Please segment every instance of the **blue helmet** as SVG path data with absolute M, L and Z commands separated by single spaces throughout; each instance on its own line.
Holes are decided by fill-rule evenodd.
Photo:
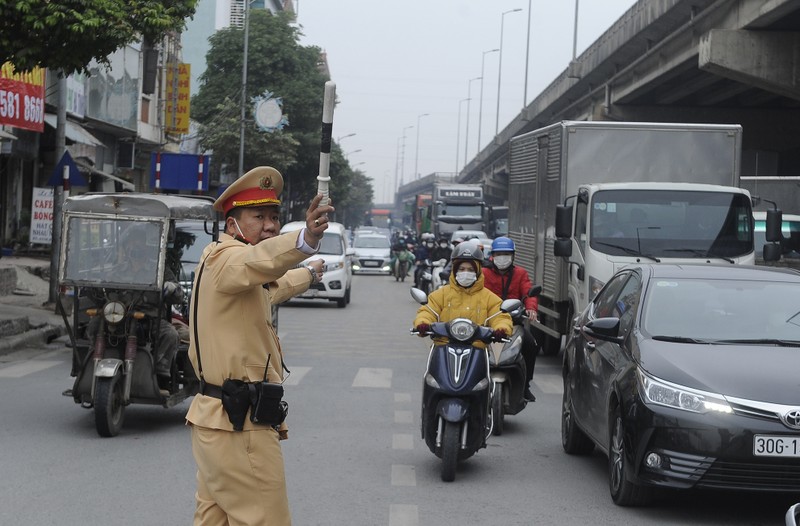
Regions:
M 492 243 L 492 252 L 515 252 L 515 246 L 514 241 L 507 237 L 497 237 Z

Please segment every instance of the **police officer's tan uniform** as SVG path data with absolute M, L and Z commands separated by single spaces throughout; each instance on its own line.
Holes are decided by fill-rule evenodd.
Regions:
M 313 278 L 306 268 L 294 268 L 309 256 L 297 248 L 300 231 L 264 240 L 256 245 L 247 244 L 226 234 L 220 234 L 220 242 L 209 245 L 203 252 L 204 267 L 199 287 L 195 284 L 191 308 L 198 302 L 197 327 L 203 375 L 206 382 L 219 386 L 228 378 L 254 382 L 262 381 L 268 354 L 270 356 L 267 377 L 271 382 L 280 382 L 283 376 L 280 344 L 271 323 L 271 302 L 280 302 L 305 291 Z M 279 444 L 279 432 L 270 427 L 252 424 L 247 418 L 242 432 L 234 431 L 219 398 L 198 394 L 193 399 L 186 418 L 192 429 L 193 452 L 198 466 L 195 524 L 266 525 L 287 525 L 291 523 L 285 484 L 283 460 Z M 242 206 L 256 206 L 275 201 L 283 186 L 280 174 L 273 169 L 263 167 L 252 170 L 231 185 L 215 204 L 220 210 L 231 205 L 231 197 L 239 196 Z M 194 330 L 192 326 L 189 356 L 197 372 Z M 286 435 L 285 422 L 281 432 Z

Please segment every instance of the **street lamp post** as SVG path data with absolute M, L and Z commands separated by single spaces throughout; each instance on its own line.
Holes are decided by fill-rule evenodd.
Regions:
M 415 155 L 415 160 L 414 179 L 419 179 L 418 164 L 419 139 L 420 127 L 420 119 L 430 114 L 424 114 L 418 115 L 417 120 L 416 136 Z
M 400 181 L 402 186 L 404 178 L 404 168 L 405 148 L 406 130 L 414 128 L 414 126 L 412 125 L 404 128 L 403 127 L 402 144 L 402 149 L 400 167 Z
M 460 131 L 461 111 L 462 103 L 467 101 L 470 99 L 466 98 L 459 101 L 458 112 L 457 137 L 456 157 L 455 172 L 458 175 L 458 161 L 460 149 Z
M 345 153 L 345 158 L 346 158 L 351 154 L 357 153 L 362 151 L 361 149 L 358 149 Z
M 478 135 L 477 133 L 478 139 L 477 151 L 480 152 L 481 144 L 482 111 L 483 91 L 483 85 L 485 58 L 486 54 L 495 52 L 499 52 L 499 48 L 488 50 L 489 51 L 484 51 L 482 55 L 481 76 L 480 91 L 479 114 Z
M 356 135 L 356 133 L 351 133 L 337 138 L 337 143 L 340 144 L 342 140 L 347 138 L 352 137 Z
M 531 17 L 531 0 L 528 0 L 528 9 L 527 32 L 526 44 L 525 75 L 524 87 L 523 102 L 523 109 L 525 109 L 527 102 L 528 77 L 529 61 L 530 39 Z
M 469 128 L 470 112 L 471 90 L 471 83 L 476 80 L 482 80 L 482 77 L 476 77 L 468 81 L 468 91 L 466 117 L 465 143 L 464 160 L 464 164 L 466 167 L 467 162 L 469 139 Z
M 506 11 L 501 14 L 501 28 L 499 52 L 498 79 L 496 117 L 496 124 L 495 135 L 497 135 L 499 131 L 499 118 L 501 81 L 502 63 L 503 31 L 504 33 L 504 18 L 506 14 L 522 11 L 521 7 L 515 9 Z
M 240 108 L 240 143 L 238 163 L 238 172 L 237 177 L 243 175 L 244 171 L 245 128 L 246 102 L 246 92 L 248 61 L 249 33 L 249 5 L 251 0 L 244 0 L 244 18 L 243 22 L 244 30 L 243 55 L 242 82 Z

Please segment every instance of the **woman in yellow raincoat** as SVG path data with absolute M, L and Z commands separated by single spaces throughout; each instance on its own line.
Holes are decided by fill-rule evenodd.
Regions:
M 428 298 L 428 304 L 421 306 L 418 310 L 413 324 L 420 336 L 426 336 L 430 328 L 430 324 L 437 321 L 448 321 L 458 318 L 467 318 L 479 325 L 485 325 L 488 317 L 498 314 L 488 321 L 488 326 L 494 330 L 496 339 L 509 336 L 513 327 L 510 315 L 500 311 L 501 298 L 484 287 L 484 278 L 482 272 L 483 253 L 479 246 L 470 242 L 464 242 L 455 247 L 451 257 L 453 268 L 447 285 L 432 292 Z M 486 347 L 482 342 L 473 342 L 476 347 Z M 438 320 L 431 309 L 441 315 Z M 437 339 L 436 344 L 446 343 Z

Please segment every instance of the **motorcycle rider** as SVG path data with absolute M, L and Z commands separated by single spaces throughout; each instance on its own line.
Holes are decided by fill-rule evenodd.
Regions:
M 452 250 L 449 246 L 448 240 L 444 235 L 439 238 L 438 244 L 436 244 L 431 252 L 431 260 L 435 262 L 441 259 L 446 259 L 444 260 L 449 261 Z
M 413 325 L 419 333 L 419 337 L 425 337 L 430 329 L 430 324 L 437 321 L 450 321 L 456 318 L 467 318 L 479 325 L 484 325 L 487 318 L 496 314 L 487 324 L 493 329 L 495 339 L 505 338 L 512 333 L 512 321 L 510 315 L 500 311 L 501 299 L 495 294 L 484 287 L 484 276 L 481 270 L 483 258 L 482 250 L 474 243 L 460 243 L 453 251 L 451 259 L 454 271 L 450 276 L 448 284 L 432 292 L 428 297 L 428 303 L 418 309 Z M 476 347 L 486 348 L 482 342 L 475 342 Z M 440 314 L 438 320 L 430 309 Z M 438 345 L 447 341 L 436 341 Z
M 433 239 L 433 234 L 427 233 L 423 233 L 421 236 L 421 241 L 414 250 L 415 264 L 414 279 L 415 287 L 420 287 L 420 283 L 421 275 L 424 270 L 425 260 L 430 259 L 432 250 L 434 246 Z
M 528 272 L 523 268 L 514 265 L 515 247 L 514 241 L 507 237 L 498 237 L 492 242 L 491 266 L 487 266 L 484 273 L 485 287 L 504 299 L 521 299 L 524 304 L 528 320 L 532 322 L 537 319 L 538 301 L 537 297 L 527 297 L 532 285 Z M 530 388 L 538 349 L 529 325 L 523 328 L 522 354 L 525 361 L 527 381 L 524 395 L 527 401 L 535 402 L 535 397 Z
M 404 261 L 408 263 L 406 267 L 406 275 L 408 275 L 408 270 L 414 262 L 414 255 L 409 250 L 406 244 L 402 242 L 399 242 L 394 245 L 392 249 L 390 262 L 391 274 L 395 275 L 399 266 L 399 262 Z

